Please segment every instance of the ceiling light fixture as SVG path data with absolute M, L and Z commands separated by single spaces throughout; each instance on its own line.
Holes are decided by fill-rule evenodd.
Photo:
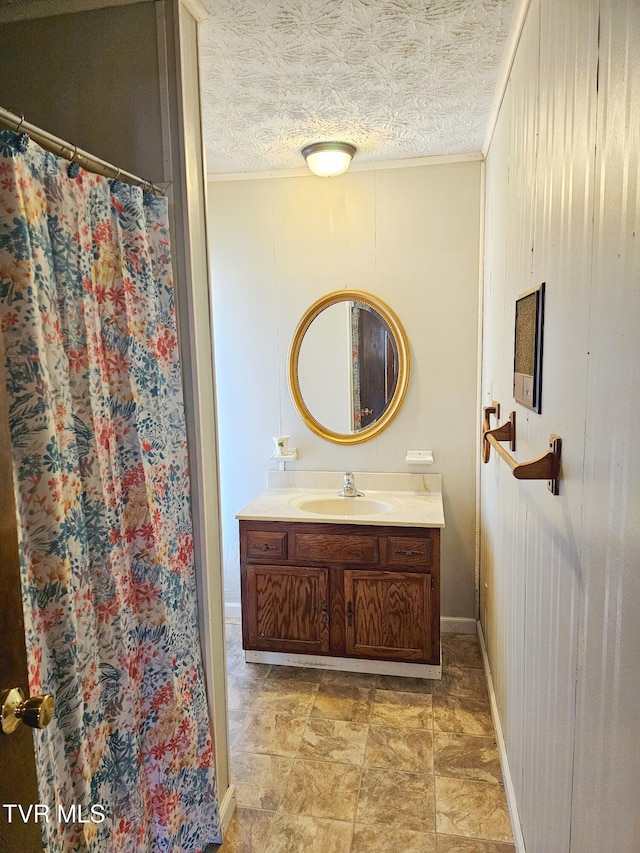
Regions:
M 340 175 L 347 170 L 356 151 L 356 147 L 348 143 L 330 141 L 314 143 L 306 146 L 301 150 L 311 172 L 319 176 L 328 177 Z

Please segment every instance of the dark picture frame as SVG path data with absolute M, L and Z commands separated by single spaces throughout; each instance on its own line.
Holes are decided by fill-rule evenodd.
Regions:
M 516 402 L 537 413 L 541 412 L 542 369 L 545 282 L 538 286 L 517 296 L 515 307 L 514 375 L 513 384 L 513 394 Z

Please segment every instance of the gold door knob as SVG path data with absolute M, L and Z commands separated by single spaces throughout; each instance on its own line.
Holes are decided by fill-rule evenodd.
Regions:
M 55 701 L 53 695 L 47 694 L 34 696 L 26 699 L 23 692 L 20 688 L 2 691 L 0 696 L 1 710 L 1 726 L 4 733 L 9 734 L 14 731 L 23 723 L 33 728 L 43 729 L 50 723 L 53 717 L 55 708 Z

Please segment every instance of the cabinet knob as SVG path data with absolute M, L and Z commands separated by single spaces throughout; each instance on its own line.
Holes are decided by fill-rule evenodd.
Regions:
M 407 557 L 414 556 L 421 556 L 421 552 L 417 550 L 406 550 L 396 549 L 394 552 L 395 554 Z
M 275 545 L 270 545 L 266 544 L 261 545 L 257 545 L 253 546 L 252 550 L 257 551 L 264 552 L 273 551 L 277 550 Z

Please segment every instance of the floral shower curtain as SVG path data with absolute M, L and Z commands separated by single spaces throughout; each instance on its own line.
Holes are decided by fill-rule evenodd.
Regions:
M 177 343 L 166 200 L 87 172 L 43 150 L 24 135 L 0 131 L 0 321 L 4 345 L 22 569 L 23 596 L 31 693 L 53 693 L 57 704 L 54 722 L 34 735 L 41 802 L 49 808 L 43 834 L 50 852 L 198 851 L 220 839 L 212 743 L 203 678 L 197 623 L 187 448 Z

